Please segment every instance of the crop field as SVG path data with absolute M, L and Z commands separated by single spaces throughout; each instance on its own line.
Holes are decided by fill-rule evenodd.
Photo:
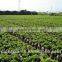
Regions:
M 58 16 L 42 15 L 0 15 L 0 62 L 62 62 L 62 29 L 61 31 L 62 25 L 62 16 Z

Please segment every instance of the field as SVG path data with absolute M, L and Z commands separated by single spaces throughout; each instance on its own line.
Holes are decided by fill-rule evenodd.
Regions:
M 61 26 L 62 28 L 62 16 L 58 16 L 42 15 L 0 15 L 0 32 L 1 30 L 0 35 L 0 61 L 3 62 L 62 62 L 62 31 L 58 30 L 60 29 Z M 40 31 L 38 31 L 38 27 L 39 28 L 41 27 L 42 30 Z M 9 26 L 11 29 L 12 30 L 8 30 Z M 50 29 L 51 27 L 53 31 L 50 31 Z M 56 28 L 57 28 L 55 32 L 54 29 Z M 32 28 L 34 28 L 34 32 L 32 29 Z M 23 28 L 23 30 L 20 29 Z M 30 31 L 31 28 L 32 31 Z

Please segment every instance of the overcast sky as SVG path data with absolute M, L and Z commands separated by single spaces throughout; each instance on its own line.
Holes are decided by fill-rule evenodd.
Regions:
M 20 0 L 20 10 L 21 9 L 31 10 L 36 11 L 62 11 L 62 0 Z M 19 10 L 19 4 L 18 6 L 19 3 L 18 2 L 19 0 L 0 0 L 0 10 Z

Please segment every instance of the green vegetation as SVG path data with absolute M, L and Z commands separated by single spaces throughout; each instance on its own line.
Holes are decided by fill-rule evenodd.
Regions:
M 42 15 L 17 15 L 19 16 L 15 15 L 0 15 L 0 25 L 5 26 L 14 26 L 27 27 L 31 27 L 29 26 L 35 27 L 33 26 L 37 27 L 46 26 L 52 27 L 53 26 L 57 26 L 55 27 L 60 26 L 61 28 L 62 24 L 62 16 L 56 16 Z
M 39 58 L 42 60 L 39 62 L 59 62 L 54 59 L 50 59 L 52 58 L 48 57 L 48 55 L 43 53 L 44 54 L 37 52 L 39 53 L 34 53 L 35 49 L 36 51 L 40 51 L 37 49 L 36 49 L 29 45 L 25 43 L 21 40 L 17 38 L 16 37 L 11 35 L 8 33 L 0 33 L 0 51 L 8 51 L 6 50 L 12 51 L 10 50 L 14 51 L 14 50 L 18 52 L 19 53 L 13 53 L 15 54 L 9 53 L 11 54 L 7 53 L 0 53 L 0 61 L 5 62 L 3 61 L 12 62 L 21 62 L 22 59 L 22 62 L 35 62 L 35 58 Z M 5 28 L 12 27 L 21 27 L 19 28 L 24 27 L 30 28 L 29 27 L 31 28 L 34 27 L 38 28 L 39 27 L 62 27 L 62 16 L 56 16 L 42 15 L 0 15 L 0 26 L 3 27 L 7 27 Z M 43 32 L 45 31 L 37 32 L 24 32 L 22 31 L 21 33 L 21 30 L 17 30 L 17 32 L 15 33 L 22 35 L 23 35 L 30 38 L 32 42 L 40 43 L 43 47 L 48 48 L 50 47 L 52 50 L 56 50 L 61 51 L 62 49 L 62 32 Z M 30 53 L 27 52 L 26 49 L 29 49 Z M 21 59 L 19 55 L 21 55 L 22 58 Z M 32 50 L 33 52 L 33 53 L 31 52 Z

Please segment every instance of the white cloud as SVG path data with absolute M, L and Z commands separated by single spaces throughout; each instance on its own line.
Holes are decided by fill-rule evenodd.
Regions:
M 21 2 L 20 7 L 20 9 L 35 10 L 40 11 L 55 11 L 62 10 L 61 4 L 62 6 L 62 0 L 21 0 L 19 1 L 21 1 L 20 4 Z M 3 10 L 18 10 L 18 2 L 19 0 L 6 0 L 0 0 L 0 9 Z M 51 10 L 51 9 L 52 9 L 53 10 Z
M 18 4 L 18 1 L 16 0 L 0 0 L 0 10 L 12 10 L 17 9 L 18 5 L 17 7 Z

